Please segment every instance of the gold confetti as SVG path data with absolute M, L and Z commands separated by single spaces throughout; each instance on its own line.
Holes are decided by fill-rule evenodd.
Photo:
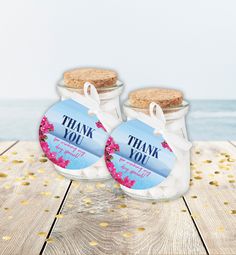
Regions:
M 229 162 L 235 162 L 235 159 L 229 158 L 226 160 Z
M 182 210 L 180 211 L 182 212 L 186 212 L 188 211 L 184 209 Z
M 6 178 L 8 175 L 4 173 L 1 173 L 0 171 L 0 178 Z
M 6 208 L 3 209 L 7 211 L 9 210 L 10 210 L 10 209 L 6 207 Z
M 230 203 L 226 201 L 225 203 L 224 201 L 224 205 L 228 205 Z
M 213 176 L 214 178 L 214 174 L 208 174 L 208 177 L 212 178 Z
M 47 243 L 51 243 L 55 240 L 52 238 L 47 238 L 46 241 Z
M 197 219 L 198 217 L 198 215 L 193 213 L 192 215 L 191 213 L 191 217 L 194 219 Z
M 133 236 L 134 235 L 130 232 L 125 232 L 121 235 L 124 237 L 128 238 Z
M 190 197 L 194 199 L 198 197 L 195 195 Z
M 145 228 L 144 227 L 140 227 L 136 229 L 138 230 L 137 231 L 141 232 L 145 231 Z
M 11 240 L 11 236 L 3 236 L 2 239 L 6 241 Z
M 38 236 L 45 237 L 47 236 L 47 233 L 45 232 L 38 232 Z
M 224 159 L 222 159 L 217 162 L 222 163 L 223 163 L 227 161 Z
M 92 186 L 87 186 L 86 191 L 87 192 L 93 192 L 94 191 L 94 187 Z
M 218 171 L 213 172 L 216 174 L 220 174 L 220 172 Z
M 97 183 L 96 186 L 99 190 L 99 188 L 104 188 L 106 185 L 103 183 Z
M 201 176 L 195 176 L 194 179 L 199 180 L 203 179 L 202 178 Z
M 196 171 L 197 174 L 202 174 L 202 171 Z
M 27 179 L 24 177 L 18 177 L 14 180 L 17 182 Z
M 49 209 L 45 209 L 44 212 L 49 212 L 50 210 Z
M 217 181 L 210 181 L 209 184 L 214 186 L 218 187 L 219 185 Z
M 61 197 L 59 196 L 54 196 L 54 198 L 59 199 Z
M 113 186 L 114 188 L 119 189 L 120 187 L 121 186 L 117 183 L 116 182 Z
M 76 181 L 75 180 L 72 184 L 73 187 L 78 188 L 80 186 L 80 182 Z
M 157 203 L 156 202 L 152 202 L 152 205 L 156 205 Z
M 60 180 L 64 180 L 65 178 L 65 177 L 61 175 L 57 175 L 57 178 L 55 179 Z
M 117 208 L 126 208 L 128 206 L 124 204 L 120 204 L 122 205 L 118 205 Z
M 228 154 L 226 152 L 222 152 L 221 151 L 220 155 L 224 156 Z
M 49 192 L 42 192 L 40 194 L 45 196 L 49 196 L 53 193 Z
M 13 160 L 12 163 L 15 164 L 19 164 L 25 162 L 22 160 Z
M 5 184 L 4 187 L 6 189 L 10 189 L 11 187 L 11 185 L 9 184 Z
M 38 168 L 38 173 L 45 173 L 45 169 L 44 168 L 40 168 L 39 170 Z
M 228 166 L 222 165 L 218 165 L 219 168 L 225 170 L 230 170 L 230 167 Z
M 48 160 L 44 158 L 38 160 L 42 163 L 44 163 L 48 161 Z
M 28 205 L 29 204 L 28 200 L 23 200 L 19 202 L 23 205 Z
M 22 182 L 21 185 L 26 186 L 30 185 L 30 182 Z
M 223 232 L 225 230 L 223 226 L 221 226 L 217 228 L 218 233 L 219 232 Z
M 127 196 L 124 194 L 117 196 L 118 199 L 123 199 Z
M 95 246 L 99 244 L 95 241 L 92 241 L 88 243 L 92 246 Z
M 101 222 L 99 225 L 102 227 L 107 227 L 109 224 L 106 222 Z
M 196 151 L 195 154 L 200 154 L 200 151 Z
M 212 163 L 212 160 L 206 160 L 204 161 L 202 162 L 204 163 Z
M 18 153 L 16 152 L 12 152 L 13 155 L 16 155 Z
M 227 175 L 228 178 L 234 178 L 234 175 Z
M 8 158 L 8 156 L 4 156 L 6 155 L 2 156 L 4 155 L 0 156 L 1 161 L 3 162 L 7 162 Z
M 230 213 L 235 215 L 236 214 L 236 210 L 231 210 Z
M 92 202 L 91 198 L 85 198 L 84 197 L 83 202 L 87 204 L 91 204 Z
M 229 180 L 229 183 L 235 183 L 235 180 Z
M 58 214 L 54 217 L 61 219 L 59 218 L 62 218 L 65 216 L 63 214 Z

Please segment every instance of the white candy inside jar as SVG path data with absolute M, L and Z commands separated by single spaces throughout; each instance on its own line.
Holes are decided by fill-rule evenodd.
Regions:
M 158 185 L 148 189 L 141 190 L 128 188 L 122 185 L 121 186 L 125 193 L 132 197 L 140 199 L 161 200 L 165 200 L 174 199 L 181 196 L 187 191 L 189 187 L 190 173 L 190 151 L 179 150 L 179 154 L 176 160 L 173 168 L 168 177 L 164 180 Z M 187 136 L 185 120 L 185 116 L 188 111 L 188 102 L 183 101 L 181 105 L 174 107 L 170 107 L 163 110 L 166 121 L 166 129 L 179 136 L 187 140 Z M 124 105 L 124 112 L 127 117 L 127 121 L 131 119 L 129 115 L 129 109 L 149 115 L 148 108 L 143 108 L 133 107 L 128 100 Z M 178 128 L 171 131 L 171 127 L 174 122 Z
M 122 122 L 122 118 L 121 114 L 119 97 L 123 89 L 123 85 L 119 80 L 112 86 L 100 87 L 96 89 L 99 95 L 100 101 L 100 107 L 104 113 L 108 113 L 114 117 L 105 123 L 102 123 L 108 131 L 112 129 L 120 123 Z M 103 180 L 111 178 L 110 173 L 109 173 L 105 164 L 104 157 L 101 157 L 100 160 L 91 166 L 86 168 L 76 170 L 76 169 L 71 170 L 62 168 L 56 165 L 54 165 L 57 171 L 68 178 L 75 180 Z M 69 98 L 76 98 L 76 95 L 80 94 L 80 96 L 83 95 L 83 88 L 77 88 L 65 86 L 64 81 L 60 81 L 57 86 L 58 91 L 62 101 Z

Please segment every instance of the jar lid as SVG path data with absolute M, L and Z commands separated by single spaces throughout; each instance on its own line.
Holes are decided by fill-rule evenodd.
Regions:
M 116 72 L 112 70 L 103 69 L 91 68 L 78 68 L 65 72 L 64 75 L 64 80 L 65 86 L 77 88 L 82 88 L 85 82 L 89 82 L 93 84 L 96 87 L 105 87 L 114 86 L 114 84 L 116 84 L 118 76 Z
M 132 107 L 133 106 L 139 108 L 148 108 L 150 104 L 150 103 L 155 102 L 163 108 L 167 108 L 175 106 L 179 106 L 182 104 L 183 100 L 183 95 L 181 91 L 173 89 L 155 88 L 146 88 L 144 89 L 140 89 L 133 91 L 129 93 L 129 101 Z

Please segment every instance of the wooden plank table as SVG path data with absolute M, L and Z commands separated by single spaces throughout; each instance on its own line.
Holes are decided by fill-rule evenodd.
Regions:
M 164 202 L 146 202 L 134 200 L 123 194 L 118 185 L 114 181 L 98 182 L 72 182 L 57 174 L 52 165 L 42 154 L 37 142 L 19 142 L 13 141 L 0 143 L 0 254 L 112 254 L 236 254 L 236 142 L 196 142 L 192 150 L 191 166 L 192 170 L 191 188 L 185 196 L 174 201 Z

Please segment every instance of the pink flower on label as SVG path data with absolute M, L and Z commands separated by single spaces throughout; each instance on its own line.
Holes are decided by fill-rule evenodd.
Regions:
M 110 173 L 115 180 L 121 184 L 129 188 L 130 188 L 135 184 L 135 180 L 131 180 L 128 176 L 124 177 L 124 180 L 122 177 L 122 172 L 116 172 L 116 169 L 112 161 L 113 159 L 112 153 L 113 155 L 115 152 L 120 150 L 120 149 L 119 145 L 115 143 L 114 139 L 110 136 L 107 141 L 104 153 L 105 151 L 105 159 L 106 165 Z
M 44 116 L 41 122 L 39 131 L 40 135 L 48 133 L 51 131 L 54 131 L 54 127 L 53 124 L 49 123 L 47 118 L 48 117 Z
M 172 151 L 172 150 L 166 141 L 164 141 L 161 143 L 163 148 L 168 149 L 171 153 Z
M 98 121 L 95 123 L 97 127 L 102 129 L 106 132 L 107 132 L 105 128 L 101 122 L 99 121 Z
M 55 164 L 63 168 L 66 168 L 70 162 L 69 160 L 65 160 L 62 156 L 57 159 L 57 152 L 51 152 L 48 143 L 45 141 L 47 140 L 47 136 L 46 134 L 52 131 L 54 131 L 54 127 L 53 124 L 49 123 L 49 122 L 46 116 L 44 116 L 41 122 L 39 130 L 39 139 L 41 147 L 45 154 L 48 158 L 50 160 Z
M 40 143 L 40 144 L 42 148 L 46 155 L 48 155 L 50 152 L 49 146 L 48 146 L 47 142 L 43 142 L 45 141 L 41 142 Z

